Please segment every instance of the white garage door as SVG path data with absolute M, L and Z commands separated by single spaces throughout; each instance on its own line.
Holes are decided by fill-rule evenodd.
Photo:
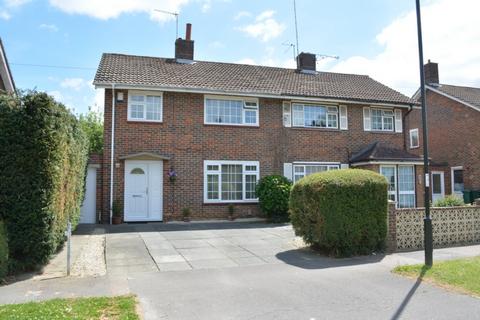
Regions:
M 87 224 L 93 224 L 97 222 L 96 213 L 96 178 L 97 172 L 96 168 L 92 167 L 88 167 L 86 182 L 85 198 L 81 210 L 80 223 Z

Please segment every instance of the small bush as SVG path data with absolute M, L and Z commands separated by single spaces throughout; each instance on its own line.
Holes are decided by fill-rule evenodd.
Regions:
M 2 280 L 7 274 L 8 272 L 8 248 L 6 231 L 3 223 L 0 219 L 0 284 Z
M 84 185 L 88 153 L 88 141 L 77 120 L 64 106 L 45 93 L 28 92 L 17 96 L 0 96 L 0 218 L 4 221 L 8 236 L 9 260 L 12 270 L 19 271 L 36 267 L 47 262 L 49 258 L 64 242 L 67 223 L 69 217 L 74 228 L 78 222 L 84 193 Z
M 463 199 L 456 195 L 448 195 L 445 197 L 434 201 L 433 206 L 434 207 L 447 207 L 464 206 L 465 204 L 463 200 Z
M 362 254 L 369 254 L 374 251 L 383 249 L 387 230 L 387 182 L 384 177 L 372 171 L 356 169 L 349 169 L 345 170 L 334 170 L 310 175 L 303 178 L 293 186 L 290 198 L 290 217 L 296 234 L 303 237 L 305 242 L 328 254 L 336 256 L 348 256 Z
M 288 221 L 288 204 L 292 183 L 288 179 L 283 176 L 277 175 L 264 176 L 259 180 L 256 189 L 256 194 L 259 199 L 260 208 L 269 220 L 274 221 Z

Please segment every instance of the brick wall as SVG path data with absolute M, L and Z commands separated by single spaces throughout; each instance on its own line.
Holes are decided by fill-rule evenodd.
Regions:
M 437 170 L 444 171 L 445 175 L 445 188 L 446 194 L 451 194 L 451 175 L 450 168 L 456 166 L 463 166 L 465 189 L 480 189 L 480 112 L 427 89 L 427 111 L 429 131 L 429 153 L 434 165 L 431 170 Z M 420 132 L 420 148 L 408 150 L 416 154 L 422 154 L 423 152 L 421 117 L 421 110 L 416 109 L 407 117 L 406 126 L 407 129 L 419 128 Z
M 348 105 L 348 131 L 324 129 L 284 128 L 282 124 L 282 99 L 259 99 L 259 127 L 249 127 L 204 125 L 204 95 L 197 94 L 165 92 L 163 98 L 163 123 L 127 122 L 127 106 L 128 92 L 124 90 L 124 101 L 116 103 L 115 163 L 119 166 L 114 168 L 114 198 L 123 203 L 124 181 L 124 162 L 119 157 L 140 152 L 154 152 L 171 158 L 164 162 L 164 219 L 181 219 L 181 209 L 189 206 L 192 210 L 192 219 L 228 218 L 227 204 L 203 204 L 203 160 L 241 160 L 260 161 L 260 175 L 283 174 L 283 163 L 297 161 L 322 161 L 348 163 L 349 156 L 375 141 L 383 141 L 398 148 L 403 148 L 405 136 L 401 133 L 385 133 L 363 132 L 362 105 Z M 111 90 L 105 90 L 105 133 L 103 184 L 103 221 L 107 221 L 109 212 L 111 105 Z M 254 204 L 235 204 L 238 216 L 259 215 L 258 206 Z M 169 168 L 174 168 L 178 175 L 175 184 L 171 184 L 166 176 Z

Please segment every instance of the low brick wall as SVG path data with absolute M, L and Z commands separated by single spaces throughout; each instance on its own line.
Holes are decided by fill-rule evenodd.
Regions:
M 433 226 L 433 236 L 434 248 L 473 244 L 480 243 L 480 202 L 477 201 L 476 205 L 472 206 L 441 208 L 431 208 L 431 214 Z M 425 213 L 424 208 L 408 209 L 396 209 L 394 204 L 389 204 L 388 224 L 387 247 L 390 252 L 395 251 L 404 251 L 422 249 L 424 245 L 423 221 Z

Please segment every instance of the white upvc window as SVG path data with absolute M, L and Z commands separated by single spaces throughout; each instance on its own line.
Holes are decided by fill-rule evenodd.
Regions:
M 396 201 L 398 208 L 411 208 L 415 207 L 415 169 L 413 165 L 382 165 L 380 168 L 380 173 L 387 179 L 388 185 L 388 196 L 389 200 Z
M 163 92 L 141 91 L 129 91 L 128 106 L 128 113 L 127 120 L 132 121 L 162 122 L 163 104 Z
M 259 178 L 259 161 L 210 161 L 204 161 L 204 203 L 224 203 L 247 202 L 257 202 L 258 200 L 255 191 L 256 185 Z
M 420 147 L 419 146 L 419 132 L 418 128 L 414 128 L 416 129 L 411 129 L 409 133 L 410 141 L 410 147 L 411 149 Z
M 456 167 L 452 167 L 451 170 L 451 180 L 452 194 L 456 195 L 463 198 L 464 186 L 463 168 L 462 166 L 458 166 Z
M 300 180 L 302 178 L 311 174 L 322 172 L 330 170 L 336 170 L 340 168 L 340 164 L 325 164 L 320 163 L 316 164 L 294 164 L 293 167 L 293 181 L 296 182 Z
M 314 104 L 292 103 L 293 123 L 293 127 L 301 127 L 324 128 L 331 128 L 338 129 L 338 106 L 329 106 Z
M 229 125 L 259 126 L 259 110 L 258 99 L 252 98 L 221 97 L 219 96 L 205 96 L 204 107 L 204 120 L 205 124 Z
M 394 111 L 390 109 L 370 108 L 371 126 L 371 131 L 381 131 L 394 132 Z

